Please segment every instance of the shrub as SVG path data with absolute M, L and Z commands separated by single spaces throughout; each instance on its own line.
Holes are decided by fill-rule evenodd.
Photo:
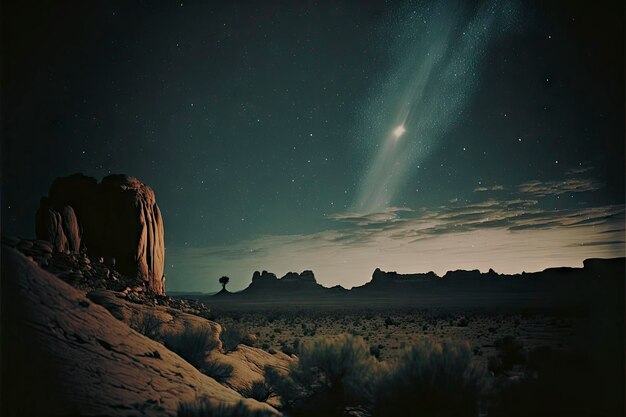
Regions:
M 280 350 L 287 355 L 290 356 L 296 353 L 296 352 L 292 347 L 291 345 L 287 344 L 287 342 L 283 341 L 281 344 Z
M 162 323 L 162 322 L 157 316 L 150 314 L 142 314 L 140 318 L 135 317 L 131 320 L 130 327 L 142 334 L 154 340 L 159 336 L 158 330 Z
M 412 347 L 380 378 L 372 399 L 372 417 L 401 416 L 438 416 L 455 417 L 474 416 L 478 415 L 478 400 L 482 385 L 482 372 L 471 364 L 471 352 L 468 344 L 446 343 L 437 343 L 427 340 Z
M 260 402 L 266 402 L 272 394 L 271 387 L 264 381 L 254 381 L 249 388 L 245 389 L 241 392 L 242 396 L 254 399 Z
M 236 405 L 213 405 L 207 398 L 199 398 L 192 402 L 180 403 L 178 408 L 177 415 L 179 417 L 267 417 L 274 416 L 270 412 L 262 410 L 250 410 L 242 401 Z
M 209 327 L 201 326 L 191 326 L 185 328 L 182 332 L 165 334 L 164 343 L 166 347 L 179 355 L 193 366 L 199 368 L 203 363 L 207 353 L 217 348 L 218 343 Z
M 376 358 L 376 359 L 380 359 L 381 351 L 381 349 L 377 346 L 373 346 L 370 346 L 370 354 Z
M 395 325 L 397 324 L 393 318 L 389 317 L 387 317 L 384 322 L 385 326 L 387 327 L 391 325 Z
M 226 352 L 230 352 L 235 350 L 239 344 L 241 344 L 246 340 L 247 334 L 242 327 L 235 325 L 231 325 L 233 326 L 224 327 L 220 336 L 222 343 L 223 350 Z
M 225 362 L 221 362 L 214 358 L 210 358 L 205 360 L 200 369 L 203 373 L 211 377 L 220 383 L 224 383 L 232 376 L 233 372 L 233 366 Z
M 288 375 L 283 375 L 272 367 L 266 368 L 266 379 L 271 387 L 280 397 L 287 413 L 294 416 L 342 416 L 345 406 L 359 402 L 369 386 L 370 377 L 377 362 L 370 355 L 369 347 L 361 337 L 344 334 L 335 337 L 315 339 L 301 343 L 299 360 L 292 364 Z
M 498 356 L 489 358 L 489 369 L 496 374 L 498 374 L 512 369 L 514 365 L 526 363 L 526 353 L 522 344 L 514 336 L 506 336 L 496 340 L 494 344 L 498 351 Z

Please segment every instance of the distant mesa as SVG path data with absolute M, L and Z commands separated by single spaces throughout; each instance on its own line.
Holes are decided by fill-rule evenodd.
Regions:
M 296 293 L 321 293 L 325 290 L 329 290 L 317 282 L 313 272 L 308 269 L 300 273 L 289 272 L 279 279 L 274 273 L 264 271 L 255 271 L 253 275 L 251 284 L 244 290 L 238 293 L 244 295 L 274 294 L 287 293 L 291 294 Z
M 42 198 L 36 216 L 36 234 L 38 239 L 46 240 L 52 243 L 54 251 L 73 254 L 85 251 L 91 257 L 96 259 L 101 258 L 114 265 L 116 270 L 129 277 L 136 277 L 145 284 L 147 288 L 157 294 L 165 294 L 164 273 L 164 229 L 162 217 L 153 191 L 149 186 L 130 176 L 122 175 L 108 175 L 99 184 L 95 178 L 79 174 L 54 179 L 47 196 Z
M 268 271 L 254 272 L 250 285 L 242 291 L 230 294 L 243 301 L 248 300 L 257 303 L 267 300 L 285 302 L 297 300 L 317 302 L 323 300 L 333 301 L 341 305 L 350 300 L 376 300 L 381 299 L 392 300 L 403 305 L 436 305 L 442 307 L 445 303 L 456 305 L 481 305 L 486 302 L 506 304 L 512 302 L 517 302 L 526 305 L 538 305 L 544 302 L 577 302 L 589 296 L 588 289 L 601 280 L 609 287 L 619 284 L 624 275 L 625 258 L 616 258 L 612 259 L 585 259 L 583 268 L 565 267 L 549 268 L 539 272 L 512 274 L 500 274 L 491 269 L 484 273 L 478 270 L 462 270 L 448 271 L 442 277 L 431 271 L 426 273 L 401 274 L 394 271 L 385 272 L 379 268 L 375 269 L 369 282 L 348 290 L 338 285 L 330 288 L 324 287 L 317 282 L 312 271 L 308 270 L 298 273 L 290 272 L 280 278 Z

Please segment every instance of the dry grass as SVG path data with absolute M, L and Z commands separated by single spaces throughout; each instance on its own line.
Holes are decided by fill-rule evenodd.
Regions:
M 217 348 L 218 344 L 214 337 L 213 333 L 210 328 L 202 326 L 186 327 L 181 333 L 172 333 L 164 335 L 164 343 L 166 347 L 176 353 L 196 368 L 200 368 L 203 364 L 208 353 Z
M 269 417 L 274 415 L 270 413 L 260 410 L 251 410 L 244 404 L 240 402 L 239 404 L 233 406 L 231 405 L 213 405 L 207 398 L 199 398 L 192 402 L 179 404 L 177 415 L 177 417 Z

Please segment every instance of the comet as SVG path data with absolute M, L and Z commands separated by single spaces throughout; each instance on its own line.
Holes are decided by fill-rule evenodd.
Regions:
M 370 156 L 351 210 L 364 214 L 380 212 L 393 205 L 403 187 L 410 191 L 408 184 L 417 174 L 416 170 L 432 152 L 444 142 L 448 133 L 457 123 L 479 85 L 482 64 L 492 42 L 511 29 L 515 19 L 516 3 L 488 1 L 477 7 L 471 7 L 461 1 L 454 3 L 443 1 L 398 17 L 403 22 L 396 43 L 389 46 L 392 64 L 379 90 L 369 102 L 373 104 L 365 110 L 364 121 L 375 121 L 361 136 L 361 144 L 369 145 Z

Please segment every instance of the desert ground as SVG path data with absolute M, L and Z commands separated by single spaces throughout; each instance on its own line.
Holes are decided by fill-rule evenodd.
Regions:
M 560 313 L 547 311 L 505 312 L 497 313 L 474 311 L 438 311 L 408 308 L 348 309 L 322 310 L 309 307 L 302 309 L 281 309 L 252 311 L 214 310 L 215 320 L 228 329 L 250 336 L 246 342 L 271 353 L 278 351 L 296 354 L 301 343 L 319 337 L 330 337 L 345 333 L 363 337 L 377 358 L 384 360 L 396 359 L 402 350 L 423 339 L 439 341 L 449 340 L 469 343 L 476 361 L 487 365 L 488 358 L 497 355 L 496 342 L 508 336 L 515 338 L 527 350 L 543 347 L 560 348 L 576 346 L 581 329 L 587 327 L 590 319 L 578 310 Z

